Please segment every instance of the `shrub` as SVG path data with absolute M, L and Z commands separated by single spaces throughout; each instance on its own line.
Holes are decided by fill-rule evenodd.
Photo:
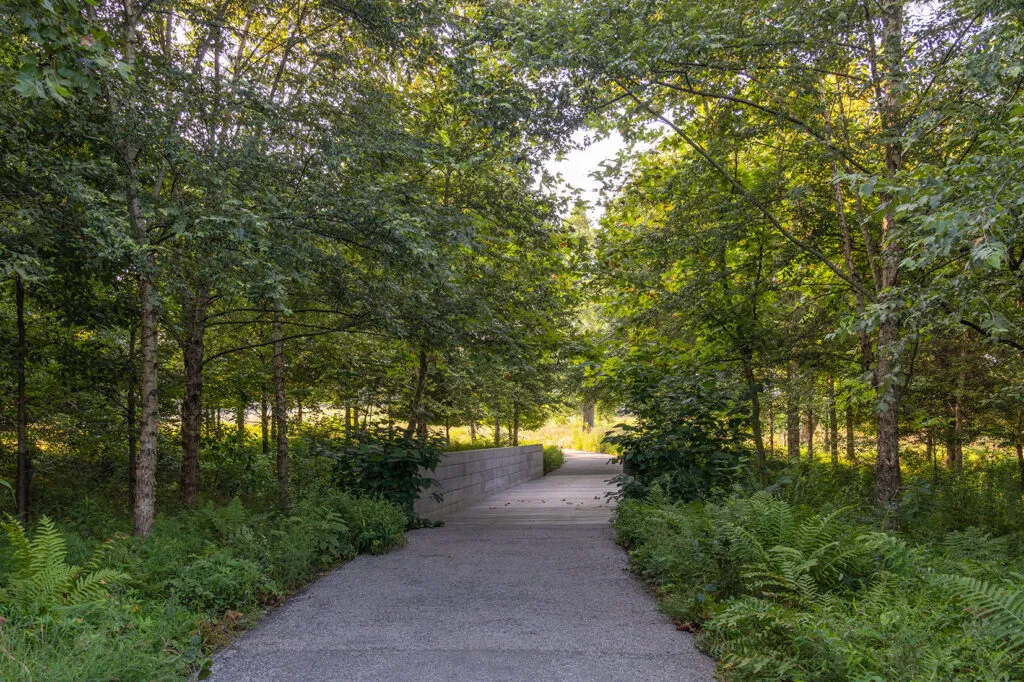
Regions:
M 383 497 L 402 506 L 411 517 L 413 505 L 421 492 L 434 482 L 422 472 L 434 470 L 441 459 L 441 439 L 431 438 L 425 440 L 405 438 L 401 433 L 389 433 L 385 428 L 372 431 L 355 431 L 346 439 L 325 439 L 315 445 L 314 450 L 318 455 L 333 458 L 335 482 L 340 488 Z
M 564 455 L 559 447 L 555 446 L 545 446 L 543 450 L 543 469 L 545 474 L 549 473 L 558 469 L 564 462 Z
M 658 487 L 644 501 L 626 500 L 618 506 L 616 524 L 618 541 L 629 549 L 634 570 L 657 587 L 664 610 L 676 619 L 700 624 L 699 646 L 720 660 L 720 675 L 727 680 L 938 679 L 1019 679 L 1022 673 L 1018 619 L 1024 616 L 1024 579 L 1005 575 L 1009 544 L 978 530 L 950 534 L 935 545 L 915 545 L 878 525 L 867 525 L 847 508 L 816 509 L 781 499 L 780 492 L 738 493 L 720 502 L 675 502 Z
M 637 424 L 619 424 L 620 432 L 610 434 L 604 438 L 621 453 L 617 459 L 623 463 L 623 473 L 618 479 L 625 497 L 644 497 L 656 484 L 676 498 L 688 500 L 703 499 L 726 491 L 745 474 L 749 454 L 743 406 L 714 373 L 710 375 L 664 376 L 654 389 L 646 392 L 636 406 Z

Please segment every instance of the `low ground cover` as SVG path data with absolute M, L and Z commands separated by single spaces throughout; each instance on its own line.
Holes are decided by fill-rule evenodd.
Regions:
M 194 509 L 163 500 L 152 534 L 143 541 L 131 535 L 130 511 L 96 487 L 97 496 L 72 500 L 59 485 L 40 501 L 53 517 L 42 515 L 25 528 L 9 519 L 0 535 L 0 679 L 64 680 L 107 679 L 130 680 L 173 680 L 199 673 L 209 664 L 211 652 L 257 621 L 264 611 L 330 568 L 361 553 L 380 553 L 403 544 L 405 527 L 415 524 L 409 499 L 422 480 L 411 474 L 440 455 L 431 443 L 401 447 L 383 435 L 356 431 L 343 439 L 329 425 L 309 426 L 293 450 L 294 470 L 291 505 L 277 505 L 271 459 L 262 455 L 258 439 L 211 435 L 204 447 L 203 474 L 213 497 Z M 244 499 L 233 492 L 239 489 L 249 491 Z
M 720 661 L 719 676 L 728 680 L 1012 680 L 1024 677 L 1024 532 L 1021 496 L 995 464 L 978 463 L 933 479 L 927 473 L 910 471 L 902 504 L 883 513 L 870 505 L 870 472 L 856 466 L 775 462 L 768 485 L 739 484 L 729 491 L 687 503 L 673 498 L 656 485 L 642 498 L 624 500 L 617 510 L 617 540 L 629 550 L 633 569 L 655 588 L 662 607 L 684 629 L 696 631 L 698 646 Z

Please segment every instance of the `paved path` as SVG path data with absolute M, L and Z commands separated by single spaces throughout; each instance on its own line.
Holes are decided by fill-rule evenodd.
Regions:
M 262 624 L 215 657 L 212 680 L 219 682 L 250 680 L 353 680 L 429 682 L 662 681 L 712 680 L 713 662 L 695 650 L 690 635 L 679 632 L 656 611 L 654 600 L 626 570 L 626 554 L 613 543 L 606 480 L 617 472 L 603 455 L 572 452 L 561 469 L 449 516 L 444 527 L 410 532 L 406 548 L 378 557 L 361 556 L 334 571 L 269 615 Z

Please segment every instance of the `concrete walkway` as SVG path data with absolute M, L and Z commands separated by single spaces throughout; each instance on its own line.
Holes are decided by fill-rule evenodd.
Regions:
M 626 571 L 627 555 L 613 543 L 607 479 L 617 473 L 604 454 L 570 453 L 563 468 L 449 516 L 444 527 L 410 532 L 406 548 L 378 557 L 360 556 L 331 573 L 269 615 L 260 625 L 215 657 L 212 680 L 223 682 L 247 680 L 352 680 L 438 682 L 538 681 L 547 680 L 677 682 L 712 679 L 713 662 L 695 650 L 690 634 L 679 632 L 656 611 L 653 597 Z

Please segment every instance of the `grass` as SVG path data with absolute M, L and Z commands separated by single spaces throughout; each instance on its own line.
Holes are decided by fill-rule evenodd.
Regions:
M 609 444 L 601 442 L 607 432 L 614 431 L 616 425 L 629 420 L 625 418 L 617 418 L 599 417 L 595 422 L 594 428 L 588 431 L 584 427 L 582 418 L 574 415 L 570 417 L 562 417 L 553 419 L 537 429 L 523 432 L 521 438 L 534 442 L 542 442 L 563 448 L 591 452 L 597 452 L 615 454 L 613 449 Z
M 543 464 L 544 474 L 550 473 L 561 467 L 564 462 L 564 455 L 560 447 L 554 446 L 545 446 L 543 452 Z

